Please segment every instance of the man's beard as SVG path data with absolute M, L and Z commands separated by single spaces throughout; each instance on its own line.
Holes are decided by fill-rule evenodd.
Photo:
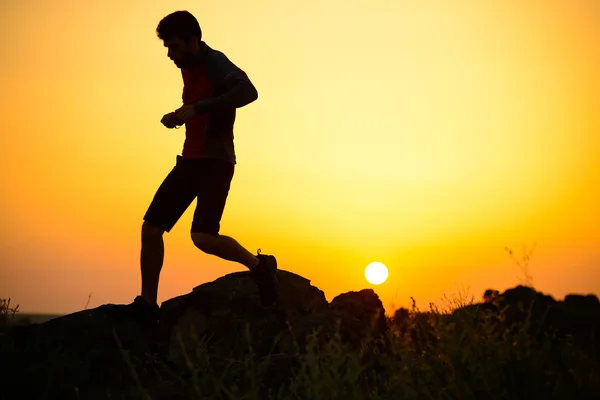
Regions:
M 189 55 L 183 60 L 182 60 L 180 64 L 179 63 L 180 68 L 188 68 L 193 65 L 193 55 Z

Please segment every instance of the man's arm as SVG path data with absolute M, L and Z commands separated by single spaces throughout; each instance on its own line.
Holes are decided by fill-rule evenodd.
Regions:
M 210 112 L 242 107 L 254 101 L 258 98 L 258 94 L 257 90 L 245 73 L 228 60 L 222 53 L 215 53 L 207 62 L 207 72 L 214 77 L 215 86 L 224 88 L 224 92 L 220 95 L 209 99 L 200 101 L 194 104 L 194 109 L 198 115 Z

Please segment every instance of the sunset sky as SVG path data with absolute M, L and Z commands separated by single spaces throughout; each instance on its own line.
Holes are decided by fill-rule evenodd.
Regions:
M 90 306 L 131 302 L 140 290 L 139 253 L 142 218 L 154 194 L 182 150 L 184 131 L 164 128 L 159 119 L 181 105 L 183 79 L 154 30 L 161 18 L 177 10 L 188 10 L 198 18 L 205 41 L 246 71 L 258 90 L 260 99 L 239 111 L 234 133 L 238 162 L 220 231 L 234 237 L 247 249 L 276 255 L 280 268 L 305 276 L 330 299 L 345 291 L 374 288 L 387 308 L 408 306 L 412 295 L 422 309 L 447 297 L 474 296 L 477 302 L 487 288 L 503 290 L 521 283 L 520 270 L 504 249 L 511 247 L 519 258 L 523 248 L 535 247 L 529 266 L 535 288 L 561 300 L 567 293 L 600 294 L 600 2 L 593 0 L 418 0 L 345 0 L 299 1 L 285 0 L 155 1 L 7 0 L 0 2 L 1 53 L 0 96 L 0 186 L 0 298 L 11 298 L 21 312 L 68 313 L 83 309 L 91 292 Z M 228 273 L 246 270 L 243 266 L 206 255 L 194 247 L 189 235 L 195 201 L 165 239 L 165 261 L 159 291 L 159 303 Z M 363 269 L 374 260 L 389 266 L 389 279 L 379 286 L 367 283 Z

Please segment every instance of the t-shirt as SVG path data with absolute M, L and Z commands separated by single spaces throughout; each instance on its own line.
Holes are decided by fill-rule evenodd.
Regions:
M 211 48 L 202 41 L 202 48 L 194 64 L 188 68 L 181 68 L 184 85 L 182 97 L 183 105 L 193 105 L 200 101 L 220 96 L 229 90 L 236 80 L 248 80 L 247 74 L 231 62 L 223 53 Z M 236 115 L 236 107 L 231 107 L 194 116 L 186 122 L 186 134 L 182 154 L 182 158 L 216 158 L 236 164 L 233 129 Z

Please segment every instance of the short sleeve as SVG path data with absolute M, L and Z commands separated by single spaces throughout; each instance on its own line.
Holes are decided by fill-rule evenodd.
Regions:
M 223 53 L 214 50 L 207 58 L 205 66 L 208 77 L 216 88 L 229 88 L 236 80 L 249 80 L 247 74 L 230 61 Z

